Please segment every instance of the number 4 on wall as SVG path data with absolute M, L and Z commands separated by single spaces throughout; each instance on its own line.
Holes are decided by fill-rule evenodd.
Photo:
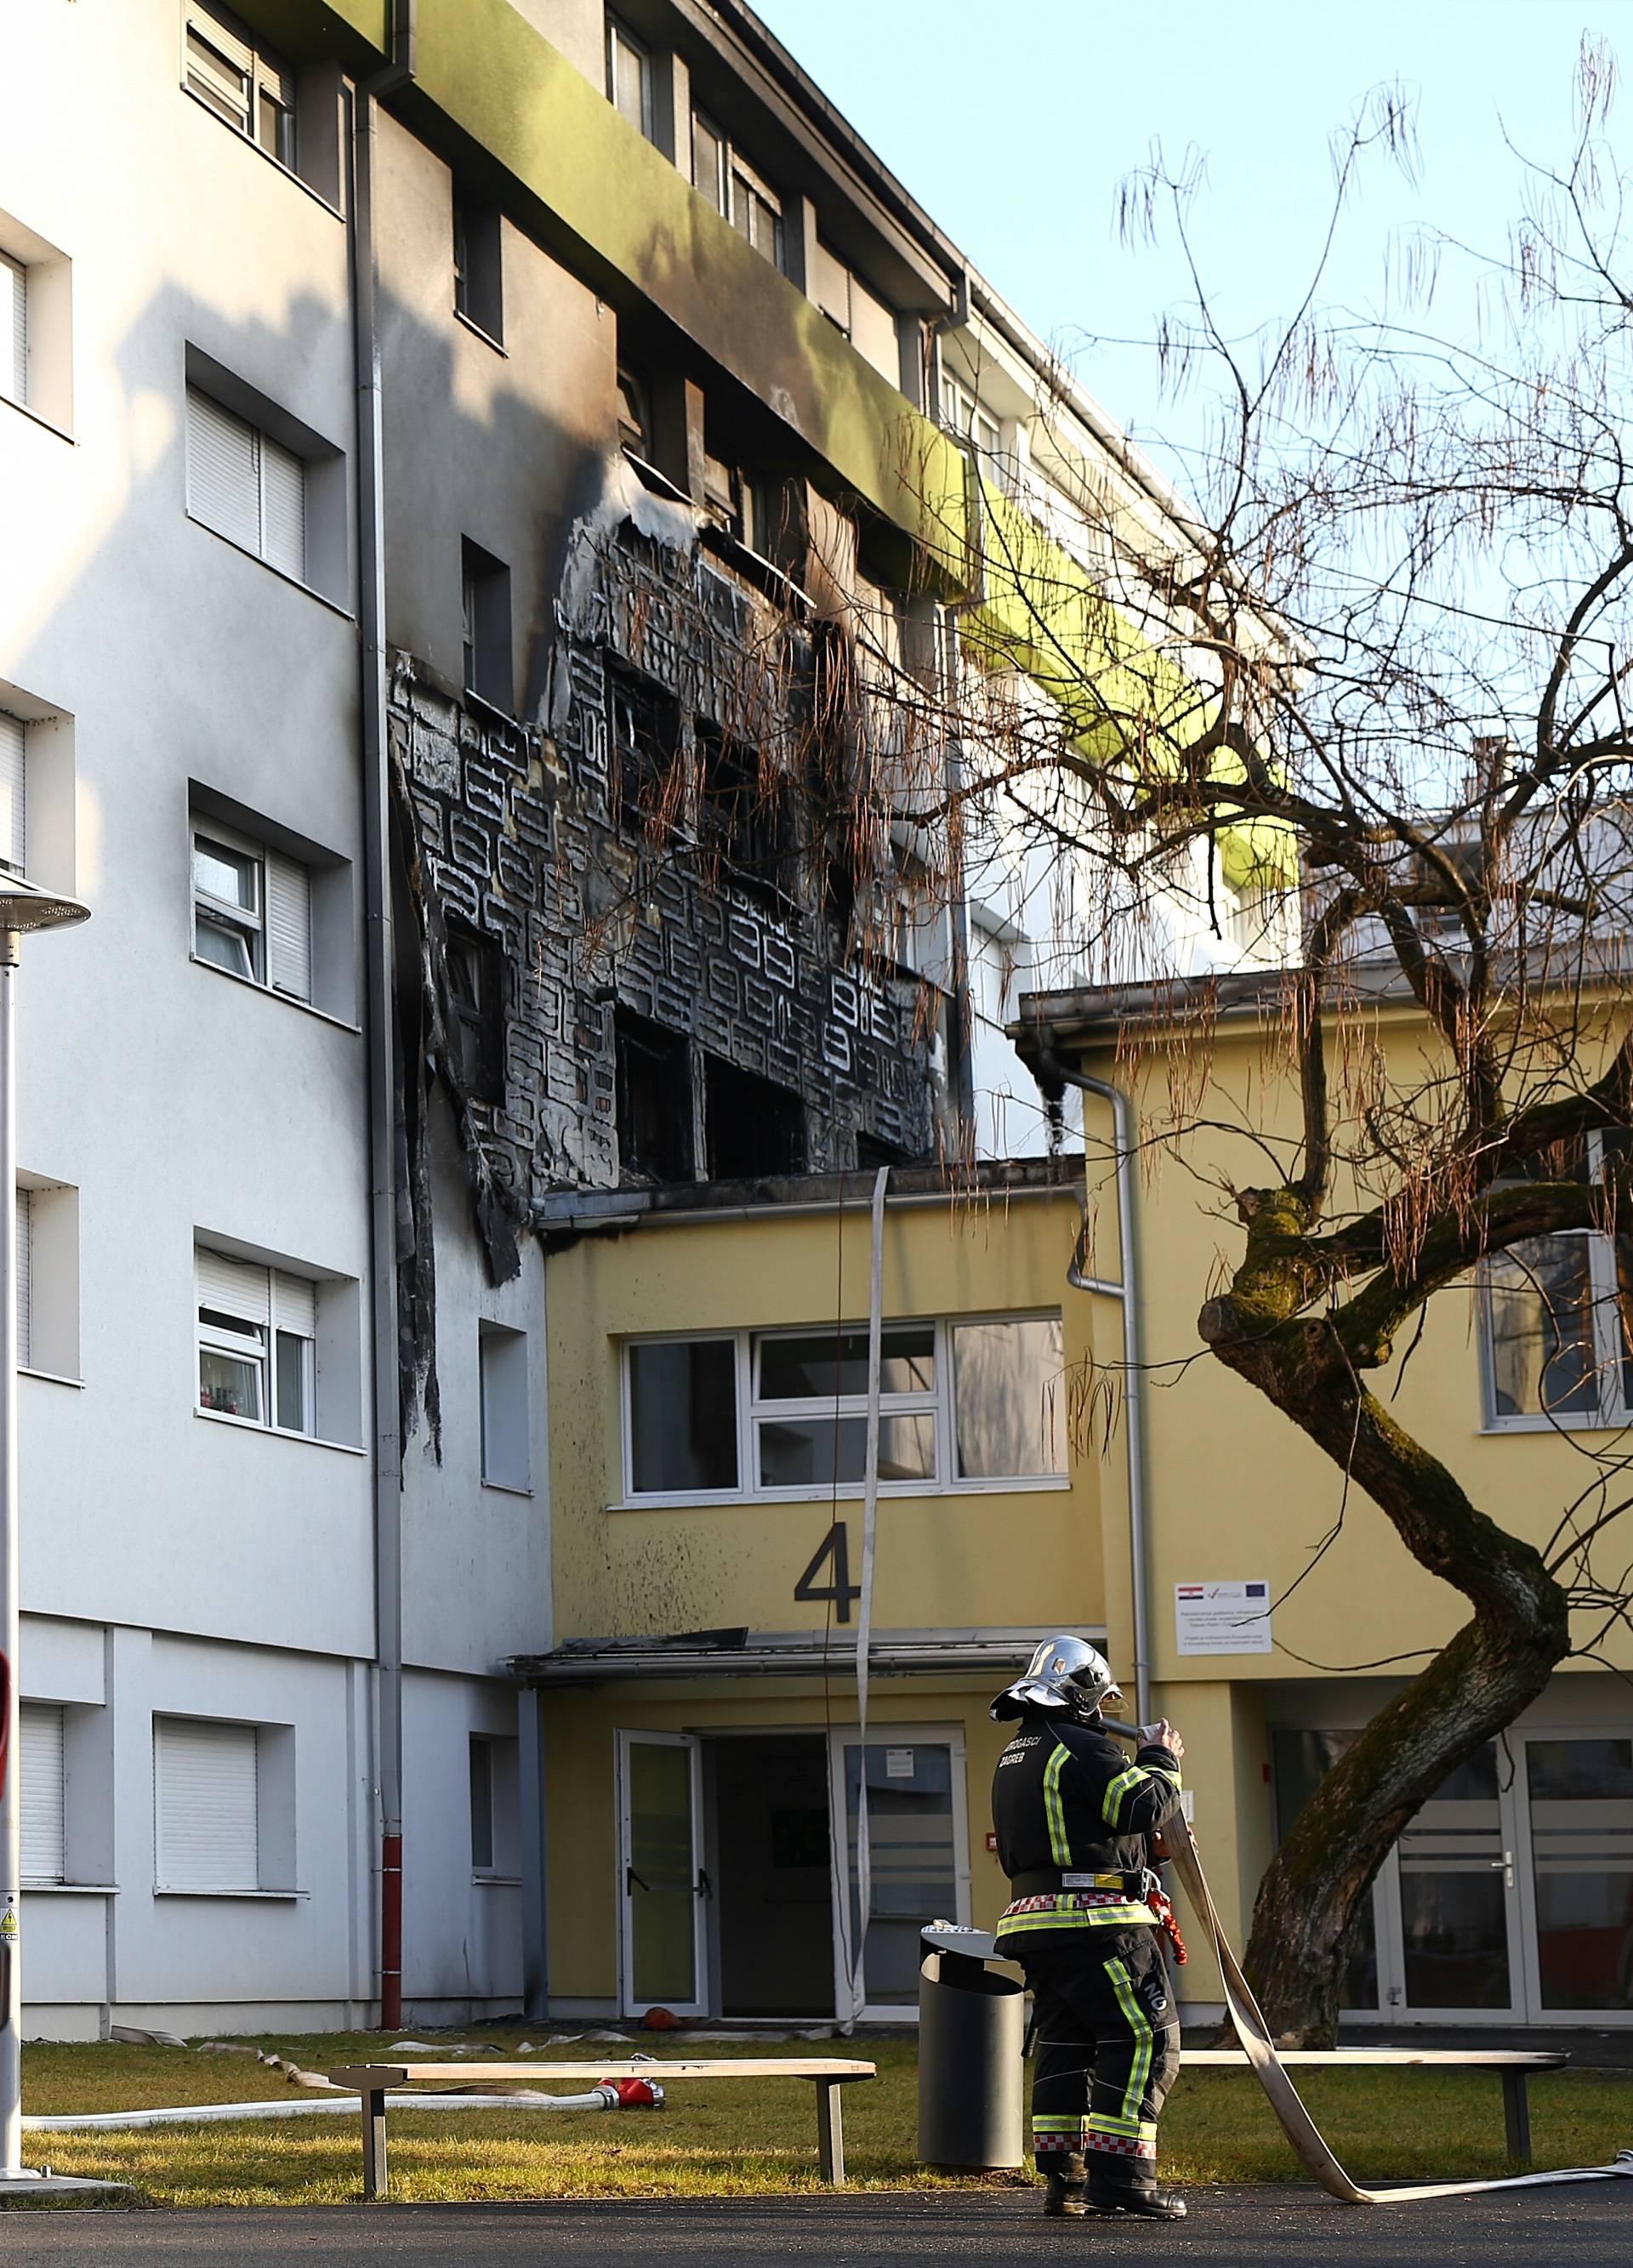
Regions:
M 861 1587 L 851 1583 L 849 1574 L 847 1530 L 844 1521 L 835 1521 L 794 1586 L 793 1595 L 796 1602 L 833 1602 L 836 1621 L 847 1624 L 851 1619 L 851 1603 L 861 1597 Z M 831 1567 L 831 1581 L 820 1585 L 816 1580 L 825 1565 Z

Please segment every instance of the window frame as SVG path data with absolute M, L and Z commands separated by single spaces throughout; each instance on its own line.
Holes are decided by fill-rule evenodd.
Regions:
M 191 915 L 191 959 L 202 967 L 307 1010 L 326 1015 L 315 1004 L 317 947 L 313 914 L 314 868 L 306 861 L 240 831 L 194 806 L 188 816 L 188 864 Z M 304 884 L 306 932 L 306 992 L 279 980 L 273 971 L 272 866 L 275 859 L 299 873 Z M 253 865 L 257 903 L 252 911 L 199 887 L 196 862 L 201 840 Z M 230 968 L 199 950 L 200 904 L 217 926 L 232 929 L 251 939 L 250 971 Z
M 310 1335 L 279 1320 L 277 1277 L 296 1277 L 296 1270 L 226 1253 L 194 1239 L 194 1414 L 199 1418 L 295 1440 L 322 1441 L 317 1423 L 317 1365 L 319 1279 L 302 1276 L 296 1279 L 312 1285 L 314 1328 Z M 201 1250 L 266 1277 L 268 1321 L 263 1324 L 227 1316 L 224 1309 L 208 1307 L 198 1296 L 197 1256 Z M 207 1351 L 254 1365 L 258 1372 L 261 1416 L 254 1417 L 210 1408 L 203 1403 L 200 1359 Z M 279 1357 L 285 1341 L 297 1344 L 305 1424 L 296 1426 L 283 1425 L 279 1416 Z M 220 1319 L 206 1323 L 206 1314 Z
M 863 1482 L 816 1482 L 778 1486 L 758 1484 L 758 1425 L 769 1417 L 866 1416 L 867 1396 L 757 1399 L 758 1350 L 765 1341 L 824 1335 L 831 1326 L 824 1317 L 809 1322 L 735 1329 L 629 1333 L 617 1343 L 621 1447 L 620 1494 L 606 1509 L 646 1511 L 738 1503 L 809 1504 L 816 1501 L 860 1501 L 865 1492 Z M 735 1350 L 735 1439 L 738 1483 L 734 1489 L 637 1491 L 634 1484 L 632 1349 L 644 1345 L 730 1342 Z M 1045 1307 L 923 1316 L 886 1316 L 883 1330 L 931 1328 L 934 1333 L 935 1386 L 880 1397 L 881 1416 L 932 1411 L 936 1471 L 931 1479 L 878 1482 L 880 1498 L 1068 1491 L 1073 1486 L 1069 1438 L 1062 1411 L 1063 1469 L 1054 1473 L 965 1478 L 957 1474 L 957 1386 L 953 1354 L 954 1331 L 965 1325 L 1065 1322 L 1062 1309 Z M 841 1322 L 839 1334 L 867 1333 L 865 1319 Z
M 1498 1410 L 1493 1281 L 1489 1257 L 1479 1265 L 1477 1282 L 1483 1432 L 1493 1433 L 1620 1431 L 1633 1425 L 1633 1397 L 1627 1390 L 1627 1369 L 1633 1365 L 1633 1349 L 1622 1330 L 1615 1236 L 1600 1228 L 1555 1230 L 1550 1236 L 1585 1241 L 1587 1248 L 1589 1319 L 1598 1400 L 1593 1410 L 1503 1413 Z M 1604 1164 L 1604 1137 L 1594 1130 L 1587 1135 L 1587 1172 L 1590 1187 L 1602 1177 Z
M 606 11 L 605 92 L 610 102 L 621 117 L 647 140 L 656 144 L 654 55 L 649 46 L 640 39 L 610 10 Z M 618 52 L 621 47 L 632 59 L 639 76 L 639 123 L 630 118 L 619 100 Z
M 718 125 L 708 108 L 694 104 L 691 110 L 691 141 L 694 152 L 691 176 L 692 187 L 746 243 L 766 257 L 778 272 L 786 274 L 786 239 L 783 196 L 741 152 L 729 133 Z M 757 242 L 752 232 L 738 225 L 737 211 L 739 184 L 747 195 L 757 200 L 769 211 L 773 225 L 773 249 L 768 255 Z M 717 150 L 717 178 L 713 195 L 698 182 L 696 152 L 698 124 Z
M 314 579 L 313 482 L 314 458 L 277 438 L 267 426 L 226 401 L 189 376 L 185 379 L 184 504 L 187 518 L 300 589 L 345 612 Z M 217 414 L 242 427 L 253 444 L 255 533 L 254 543 L 206 515 L 196 497 L 192 448 L 192 400 L 196 396 Z M 298 571 L 275 553 L 270 530 L 277 510 L 272 499 L 272 475 L 278 457 L 287 460 L 285 470 L 292 468 L 300 494 L 300 559 Z
M 185 93 L 293 179 L 299 180 L 298 76 L 295 68 L 259 40 L 249 28 L 199 0 L 184 0 L 181 14 L 181 85 Z M 195 80 L 191 64 L 191 41 L 195 38 L 245 79 L 246 106 L 241 113 L 228 108 Z M 269 103 L 281 114 L 274 148 L 262 140 L 259 130 L 263 104 Z M 247 66 L 241 65 L 223 41 L 232 41 L 245 51 Z

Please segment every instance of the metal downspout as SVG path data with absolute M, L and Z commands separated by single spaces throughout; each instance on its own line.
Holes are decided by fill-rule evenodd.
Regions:
M 382 2028 L 395 2031 L 402 2022 L 402 1458 L 396 1271 L 395 1066 L 386 637 L 382 427 L 373 197 L 377 99 L 409 82 L 413 72 L 415 0 L 395 0 L 390 63 L 356 86 L 352 118 L 349 217 L 357 412 L 361 725 L 365 850 L 366 1035 L 368 1053 L 378 1777 L 381 1839 L 380 2018 Z
M 1116 1298 L 1122 1310 L 1126 1441 L 1134 1658 L 1137 1713 L 1141 1725 L 1152 1722 L 1144 1489 L 1144 1397 L 1141 1361 L 1132 1177 L 1134 1150 L 1131 1107 L 1127 1096 L 1114 1085 L 1071 1071 L 1046 1047 L 1038 1054 L 1037 1074 L 1046 1088 L 1055 1081 L 1108 1102 L 1113 1119 L 1120 1282 L 1085 1276 L 1080 1265 L 1081 1239 L 1068 1275 L 1074 1287 Z

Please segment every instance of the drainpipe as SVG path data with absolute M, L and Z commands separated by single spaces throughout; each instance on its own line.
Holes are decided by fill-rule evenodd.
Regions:
M 1144 1495 L 1143 1385 L 1141 1366 L 1133 1192 L 1134 1138 L 1131 1105 L 1127 1095 L 1116 1086 L 1068 1069 L 1046 1045 L 1037 1053 L 1036 1075 L 1046 1092 L 1068 1086 L 1108 1102 L 1112 1112 L 1121 1281 L 1112 1282 L 1086 1275 L 1081 1266 L 1084 1237 L 1081 1232 L 1068 1275 L 1072 1287 L 1118 1299 L 1122 1311 L 1126 1435 L 1134 1660 L 1138 1720 L 1142 1726 L 1152 1721 L 1151 1709 Z
M 378 1792 L 381 1839 L 380 2018 L 382 2028 L 395 2031 L 402 2023 L 402 1453 L 396 1266 L 395 1081 L 386 636 L 381 396 L 373 202 L 377 101 L 410 81 L 414 65 L 415 0 L 394 0 L 391 62 L 355 87 L 348 202 L 356 384 L 362 764 L 364 800 L 366 1004 L 369 1097 L 370 1249 L 372 1289 Z

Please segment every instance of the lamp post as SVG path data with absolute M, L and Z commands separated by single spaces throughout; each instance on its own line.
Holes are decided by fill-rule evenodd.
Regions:
M 0 1651 L 4 1654 L 5 1767 L 0 1794 L 0 2183 L 23 2178 L 20 2033 L 20 1759 L 18 1662 L 19 1631 L 17 1410 L 18 1342 L 18 1252 L 16 1190 L 16 988 L 21 938 L 25 933 L 84 922 L 90 909 L 78 900 L 39 888 L 18 876 L 0 874 Z

